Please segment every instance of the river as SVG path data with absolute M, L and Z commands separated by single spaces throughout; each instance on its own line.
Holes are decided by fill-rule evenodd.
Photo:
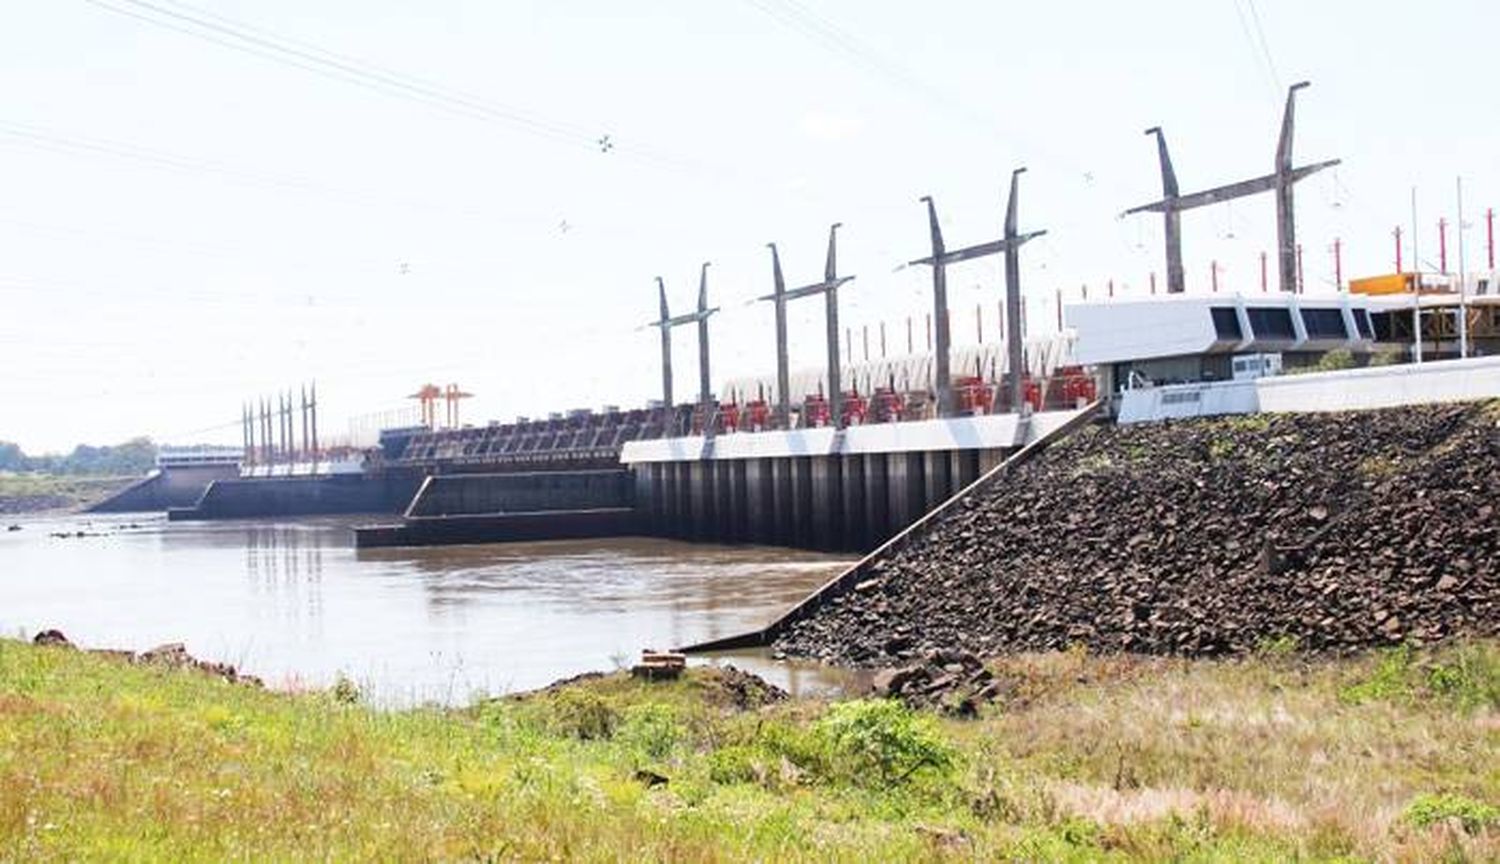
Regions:
M 194 656 L 233 664 L 278 689 L 326 687 L 342 674 L 380 704 L 465 703 L 476 697 L 538 687 L 570 675 L 627 664 L 645 647 L 665 648 L 728 635 L 762 625 L 848 564 L 847 559 L 785 549 L 704 545 L 641 538 L 406 549 L 354 550 L 351 526 L 366 519 L 268 522 L 171 523 L 156 515 L 13 518 L 22 530 L 0 532 L 0 632 L 18 637 L 55 627 L 82 646 L 143 650 L 164 642 L 183 642 Z M 755 652 L 721 658 L 802 693 L 837 688 L 843 681 L 835 671 L 780 663 Z

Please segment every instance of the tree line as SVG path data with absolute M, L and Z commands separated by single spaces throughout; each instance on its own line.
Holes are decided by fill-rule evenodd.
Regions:
M 147 437 L 137 437 L 117 445 L 95 446 L 80 444 L 67 454 L 48 454 L 29 456 L 16 443 L 0 441 L 0 472 L 34 472 L 52 474 L 84 476 L 119 476 L 143 474 L 154 467 L 158 449 L 156 444 Z

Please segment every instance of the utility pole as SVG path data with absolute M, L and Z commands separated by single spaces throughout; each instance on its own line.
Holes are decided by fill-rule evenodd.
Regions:
M 1494 271 L 1496 267 L 1495 262 L 1494 219 L 1494 212 L 1491 207 L 1486 213 L 1487 235 L 1488 269 Z
M 311 382 L 310 404 L 312 447 L 312 471 L 316 475 L 320 454 L 318 433 L 317 410 L 318 404 L 316 386 L 316 379 Z
M 1464 235 L 1464 213 L 1462 176 L 1456 178 L 1457 218 L 1457 234 L 1459 265 L 1459 298 L 1460 302 L 1459 323 L 1460 359 L 1467 358 L 1468 354 L 1467 289 Z
M 242 432 L 242 462 L 247 463 L 253 462 L 253 441 L 251 429 L 249 404 L 242 402 L 241 424 Z
M 1340 238 L 1335 238 L 1332 248 L 1333 252 L 1335 283 L 1336 292 L 1342 293 L 1344 289 L 1342 275 L 1342 244 Z
M 946 292 L 946 267 L 951 264 L 1001 253 L 1005 254 L 1006 296 L 1006 313 L 1004 325 L 1010 368 L 1013 411 L 1020 412 L 1023 392 L 1022 378 L 1024 374 L 1023 337 L 1019 267 L 1019 249 L 1024 243 L 1046 233 L 1040 230 L 1020 235 L 1017 230 L 1018 178 L 1025 168 L 1019 168 L 1012 172 L 1003 238 L 950 252 L 946 251 L 932 197 L 922 198 L 928 209 L 932 249 L 931 257 L 910 261 L 910 265 L 924 264 L 932 266 L 934 274 L 934 315 L 937 324 L 934 363 L 938 417 L 951 416 L 953 397 L 950 374 L 950 346 Z
M 1394 230 L 1393 234 L 1395 243 L 1395 272 L 1398 274 L 1402 273 L 1403 258 L 1402 229 L 1398 224 Z
M 1421 295 L 1422 283 L 1421 272 L 1422 268 L 1418 248 L 1418 235 L 1417 191 L 1415 185 L 1411 189 L 1411 213 L 1412 223 L 1410 235 L 1414 276 L 1413 294 L 1414 362 L 1418 364 L 1423 363 L 1423 355 L 1421 324 Z
M 1311 174 L 1340 163 L 1338 159 L 1294 167 L 1292 157 L 1296 91 L 1309 86 L 1309 82 L 1298 82 L 1288 89 L 1273 173 L 1183 196 L 1177 192 L 1177 181 L 1168 155 L 1163 132 L 1159 126 L 1148 129 L 1145 134 L 1156 136 L 1164 192 L 1161 200 L 1129 209 L 1123 215 L 1157 211 L 1165 216 L 1168 293 L 1182 293 L 1185 289 L 1182 279 L 1182 263 L 1179 214 L 1184 211 L 1269 191 L 1275 191 L 1276 203 L 1280 289 L 1285 292 L 1294 292 L 1296 287 L 1295 234 L 1293 185 Z
M 309 411 L 307 391 L 307 387 L 305 383 L 301 385 L 300 400 L 302 435 L 302 455 L 305 460 L 310 449 L 309 420 Z
M 1439 273 L 1443 275 L 1448 275 L 1447 256 L 1447 219 L 1441 217 L 1438 221 L 1439 243 Z

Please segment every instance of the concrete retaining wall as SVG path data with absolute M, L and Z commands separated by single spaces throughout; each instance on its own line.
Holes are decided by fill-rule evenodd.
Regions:
M 1500 358 L 1486 357 L 1280 376 L 1240 382 L 1209 382 L 1129 390 L 1120 397 L 1119 422 L 1128 423 L 1254 412 L 1313 412 L 1364 410 L 1399 406 L 1500 398 Z
M 406 517 L 419 517 L 453 515 L 521 513 L 631 508 L 634 491 L 630 471 L 616 470 L 434 475 L 427 478 L 406 511 Z
M 398 513 L 405 509 L 418 489 L 422 478 L 418 476 L 393 474 L 376 476 L 291 477 L 221 480 L 212 482 L 195 506 L 169 510 L 171 520 L 194 520 L 279 517 L 312 515 Z
M 158 470 L 103 500 L 87 508 L 87 512 L 110 513 L 165 511 L 175 507 L 191 507 L 201 498 L 210 484 L 216 481 L 238 478 L 238 468 L 232 465 L 202 466 L 173 467 Z

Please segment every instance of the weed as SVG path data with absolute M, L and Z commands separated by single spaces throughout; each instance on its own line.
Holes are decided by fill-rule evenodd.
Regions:
M 1438 823 L 1455 819 L 1466 833 L 1475 834 L 1500 824 L 1500 808 L 1454 793 L 1422 794 L 1413 799 L 1403 812 L 1402 819 L 1415 827 L 1422 828 Z
M 1232 439 L 1228 438 L 1215 438 L 1208 444 L 1208 453 L 1211 459 L 1217 461 L 1230 458 L 1234 455 L 1236 448 Z
M 1300 644 L 1296 635 L 1284 634 L 1279 636 L 1262 638 L 1256 645 L 1255 653 L 1260 656 L 1270 658 L 1282 658 L 1295 656 L 1299 650 Z
M 1462 646 L 1428 657 L 1419 657 L 1414 646 L 1408 643 L 1380 652 L 1375 668 L 1366 678 L 1342 689 L 1339 694 L 1344 703 L 1355 704 L 1373 701 L 1438 701 L 1466 711 L 1485 708 L 1500 708 L 1500 651 L 1491 646 L 1480 644 Z
M 653 703 L 628 707 L 625 713 L 614 738 L 648 760 L 660 760 L 669 755 L 685 737 L 686 731 L 675 711 L 669 706 Z
M 884 786 L 899 785 L 909 780 L 919 771 L 926 769 L 939 776 L 950 776 L 956 761 L 956 750 L 943 739 L 930 718 L 918 716 L 898 702 L 891 700 L 859 700 L 834 705 L 815 727 L 817 733 L 826 743 L 831 761 L 837 772 L 855 783 L 878 782 Z
M 588 690 L 575 688 L 564 690 L 554 695 L 550 702 L 553 727 L 564 734 L 582 740 L 600 740 L 612 737 L 620 721 L 619 711 L 607 698 Z

